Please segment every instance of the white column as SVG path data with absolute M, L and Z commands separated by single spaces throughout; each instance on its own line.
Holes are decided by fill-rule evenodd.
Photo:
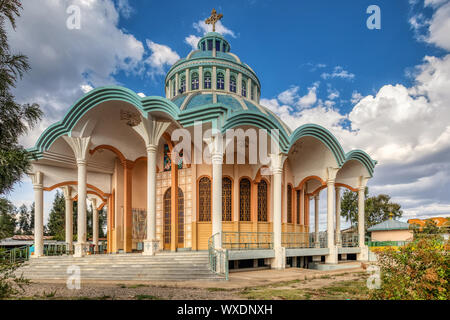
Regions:
M 225 80 L 225 90 L 226 92 L 230 92 L 230 78 L 231 74 L 230 73 L 230 69 L 228 68 L 226 69 Z
M 319 247 L 320 248 L 319 228 L 319 202 L 320 198 L 319 195 L 315 195 L 317 196 L 314 196 L 315 204 L 315 247 Z
M 65 199 L 65 240 L 67 247 L 67 251 L 72 253 L 73 249 L 73 209 L 72 190 L 70 186 L 65 186 L 63 190 Z
M 214 243 L 216 248 L 222 248 L 222 173 L 223 155 L 221 151 L 216 151 L 212 156 L 212 193 L 213 197 L 212 206 L 212 235 L 220 234 L 214 238 Z
M 360 187 L 358 190 L 358 227 L 359 243 L 359 247 L 364 247 L 365 245 L 365 187 Z
M 336 222 L 336 233 L 335 231 L 336 237 L 336 245 L 340 246 L 341 244 L 340 222 L 341 204 L 340 187 L 336 187 L 335 190 L 336 200 L 336 218 L 335 216 Z
M 203 72 L 203 68 L 201 65 L 198 70 L 199 76 L 199 90 L 203 90 L 204 88 L 204 81 Z
M 147 238 L 144 244 L 144 255 L 153 255 L 157 252 L 156 231 L 156 159 L 157 145 L 149 144 L 147 147 L 147 190 Z
M 43 207 L 44 203 L 43 194 L 43 176 L 42 172 L 37 172 L 31 175 L 32 180 L 34 193 L 35 208 L 34 227 L 34 253 L 33 258 L 38 258 L 44 256 L 44 247 L 43 232 L 44 228 L 43 221 Z
M 334 218 L 335 212 L 334 214 L 335 206 L 334 207 L 335 192 L 334 179 L 328 179 L 327 182 L 327 246 L 329 250 L 329 253 L 326 257 L 326 263 L 337 263 L 337 253 L 335 245 L 334 226 Z
M 285 248 L 282 247 L 282 182 L 283 164 L 286 157 L 282 154 L 271 154 L 272 163 L 273 185 L 273 241 L 274 245 L 275 257 L 272 264 L 272 268 L 277 269 L 284 269 L 286 261 Z
M 92 235 L 93 233 L 93 238 L 94 252 L 98 253 L 99 234 L 99 218 L 98 213 L 97 202 L 95 198 L 91 199 L 91 200 L 93 208 L 93 230 Z
M 216 66 L 213 66 L 212 70 L 211 81 L 212 81 L 211 86 L 212 90 L 217 90 L 217 70 Z
M 191 87 L 190 74 L 190 70 L 188 69 L 187 68 L 185 72 L 186 84 L 186 93 L 191 91 Z
M 87 229 L 86 224 L 87 196 L 87 157 L 91 137 L 72 137 L 64 136 L 65 140 L 73 150 L 76 159 L 78 174 L 77 172 L 78 180 L 77 184 L 78 190 L 77 215 L 77 242 L 75 245 L 74 257 L 83 257 L 88 249 L 86 239 Z
M 144 250 L 143 255 L 154 255 L 158 250 L 159 243 L 156 238 L 156 158 L 157 160 L 156 154 L 159 140 L 170 125 L 170 122 L 166 122 L 158 121 L 154 119 L 141 117 L 141 121 L 139 125 L 132 128 L 141 136 L 145 143 L 147 151 L 147 232 L 146 239 L 144 242 Z
M 237 94 L 240 96 L 242 96 L 242 73 L 240 73 L 238 74 L 237 83 Z

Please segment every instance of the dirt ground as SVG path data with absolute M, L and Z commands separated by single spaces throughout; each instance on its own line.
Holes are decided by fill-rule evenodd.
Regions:
M 344 270 L 332 272 L 311 272 L 311 270 L 293 269 L 277 278 L 277 272 L 272 270 L 248 272 L 241 272 L 230 275 L 230 281 L 179 282 L 170 282 L 160 283 L 150 282 L 142 283 L 136 282 L 116 283 L 95 281 L 87 283 L 82 283 L 79 290 L 68 290 L 66 283 L 58 282 L 32 282 L 14 299 L 61 300 L 71 299 L 82 300 L 216 300 L 254 299 L 262 300 L 283 299 L 291 300 L 342 299 L 365 299 L 367 292 L 365 284 L 367 274 L 361 269 Z

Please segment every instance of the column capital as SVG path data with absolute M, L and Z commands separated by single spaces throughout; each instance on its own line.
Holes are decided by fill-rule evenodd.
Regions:
M 156 153 L 157 151 L 157 145 L 155 144 L 148 144 L 147 143 L 146 148 L 147 153 Z
M 287 158 L 287 157 L 285 154 L 281 153 L 276 153 L 274 154 L 270 154 L 271 162 L 271 167 L 270 167 L 273 174 L 282 174 L 283 172 L 284 163 Z
M 83 159 L 76 159 L 77 166 L 87 166 L 87 160 Z
M 334 186 L 335 182 L 335 179 L 327 179 L 326 184 L 327 182 L 327 186 L 331 187 Z
M 62 189 L 66 202 L 68 200 L 72 201 L 72 187 L 70 186 L 64 186 Z
M 79 137 L 63 136 L 64 139 L 74 152 L 74 155 L 77 161 L 77 164 L 80 165 L 80 161 L 86 161 L 89 153 L 89 147 L 91 142 L 91 138 L 90 136 L 86 137 Z
M 320 199 L 320 197 L 317 193 L 317 195 L 314 195 L 314 199 L 317 201 L 321 200 Z
M 168 128 L 170 126 L 170 122 L 164 121 L 160 121 L 149 116 L 147 117 L 141 117 L 141 122 L 136 126 L 132 127 L 141 137 L 144 141 L 147 149 L 149 145 L 153 145 L 158 146 L 160 139 L 164 133 Z
M 366 187 L 364 186 L 359 186 L 358 188 L 358 192 L 365 192 Z
M 41 172 L 36 172 L 34 173 L 30 173 L 28 174 L 32 181 L 33 187 L 36 188 L 43 188 L 43 173 Z

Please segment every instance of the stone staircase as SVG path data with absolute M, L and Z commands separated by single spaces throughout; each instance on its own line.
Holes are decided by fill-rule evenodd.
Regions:
M 88 256 L 81 258 L 75 258 L 71 256 L 44 257 L 27 261 L 17 272 L 18 275 L 23 274 L 24 277 L 31 280 L 67 280 L 70 274 L 67 273 L 69 266 L 80 266 L 81 276 L 81 281 L 85 280 L 138 281 L 172 281 L 195 280 L 222 280 L 225 278 L 210 272 L 209 267 L 208 252 L 178 252 L 176 253 L 160 253 L 154 256 L 144 256 L 140 254 L 125 254 L 103 255 Z

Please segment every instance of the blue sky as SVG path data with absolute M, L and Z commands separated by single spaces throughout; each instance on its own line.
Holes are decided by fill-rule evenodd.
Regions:
M 276 113 L 293 128 L 308 122 L 321 124 L 333 132 L 347 151 L 356 148 L 363 149 L 380 162 L 369 185 L 372 194 L 389 193 L 404 209 L 406 218 L 450 215 L 450 148 L 450 89 L 450 4 L 449 0 L 343 1 L 208 1 L 80 0 L 41 1 L 23 0 L 24 10 L 15 32 L 10 32 L 11 46 L 30 57 L 32 70 L 17 87 L 16 94 L 21 102 L 38 102 L 46 113 L 41 125 L 21 140 L 26 147 L 33 145 L 39 135 L 47 126 L 61 119 L 72 103 L 90 88 L 111 84 L 118 84 L 147 95 L 163 95 L 164 74 L 178 58 L 186 56 L 192 49 L 190 43 L 208 31 L 202 24 L 213 8 L 224 15 L 219 29 L 231 43 L 231 50 L 254 69 L 262 84 L 261 103 Z M 16 205 L 32 203 L 33 195 L 29 180 L 25 178 L 10 196 Z M 369 16 L 366 11 L 369 5 L 379 5 L 381 12 L 381 30 L 369 30 L 365 24 Z M 72 4 L 81 8 L 81 30 L 66 29 L 67 9 Z M 46 196 L 46 212 L 50 207 L 53 193 Z

